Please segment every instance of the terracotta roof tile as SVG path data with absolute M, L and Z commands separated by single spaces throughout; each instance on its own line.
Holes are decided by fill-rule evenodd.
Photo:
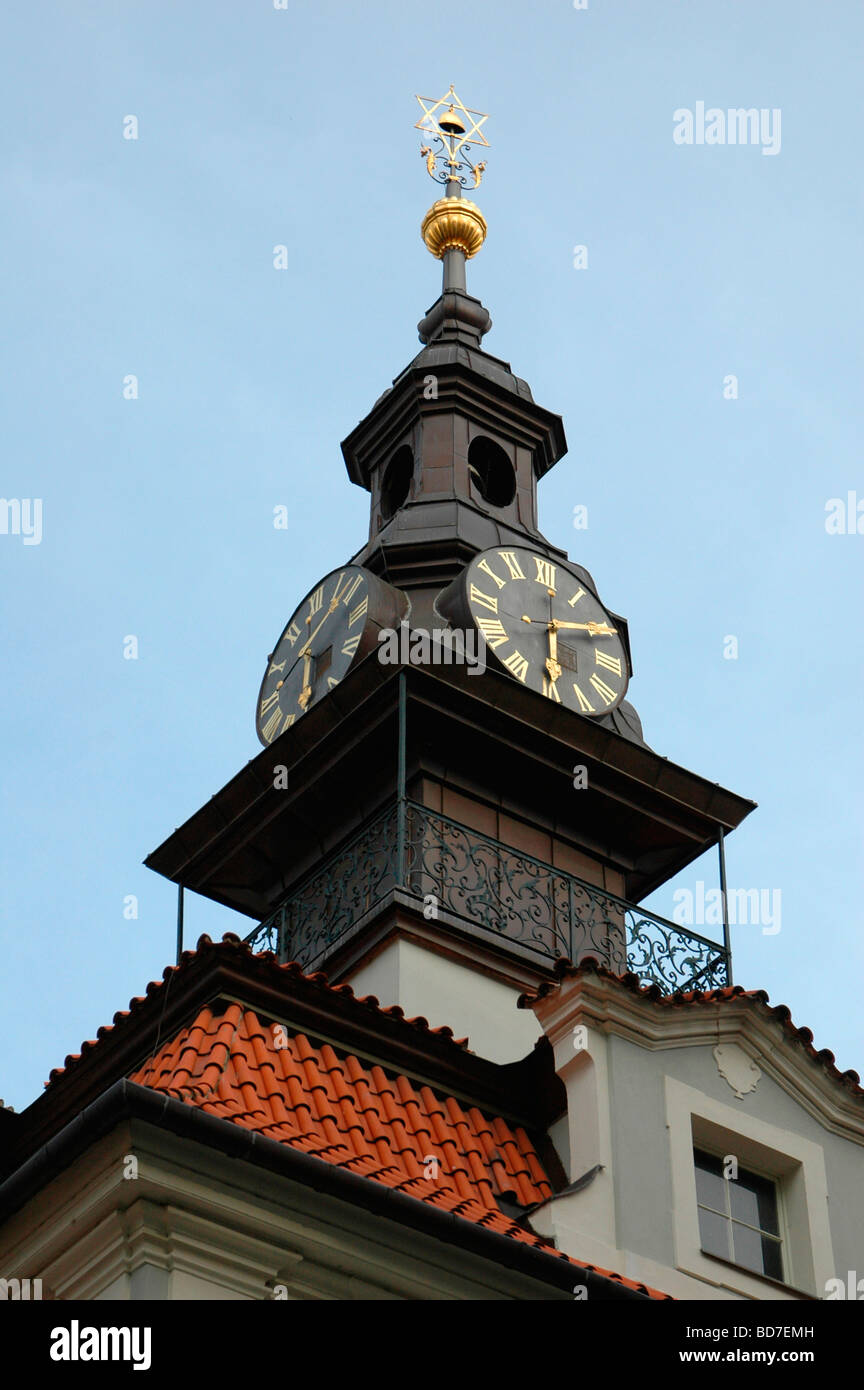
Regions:
M 502 1212 L 495 1198 L 506 1197 L 527 1209 L 551 1195 L 551 1187 L 529 1135 L 498 1116 L 487 1116 L 404 1076 L 389 1077 L 382 1068 L 351 1055 L 340 1057 L 329 1042 L 316 1046 L 304 1033 L 283 1031 L 285 1046 L 277 1045 L 276 1026 L 263 1023 L 253 1011 L 233 1002 L 216 1016 L 205 1006 L 191 1023 L 135 1072 L 132 1079 L 205 1111 L 474 1222 L 655 1298 L 667 1297 L 634 1281 L 567 1257 Z M 440 1049 L 465 1052 L 467 1039 L 455 1039 L 449 1027 L 431 1028 L 423 1016 L 407 1019 L 399 1006 L 382 1009 L 374 996 L 356 996 L 349 985 L 332 986 L 322 972 L 306 976 L 296 963 L 279 964 L 270 953 L 254 953 L 231 934 L 218 944 L 202 936 L 197 952 L 185 951 L 178 967 L 169 967 L 107 1025 L 50 1073 L 48 1087 L 119 1030 L 134 1028 L 137 1014 L 204 950 L 246 960 L 249 966 L 303 979 L 303 986 L 344 998 L 353 1010 L 375 1012 L 398 1030 L 428 1035 Z M 563 978 L 596 972 L 663 1008 L 717 1007 L 736 1000 L 765 1013 L 849 1094 L 864 1097 L 857 1071 L 840 1072 L 830 1049 L 815 1049 L 811 1029 L 795 1027 L 787 1005 L 771 1006 L 766 992 L 734 986 L 669 995 L 631 974 L 615 975 L 590 957 L 576 966 L 567 961 L 558 962 L 556 979 L 519 1000 L 523 1007 L 559 988 Z M 429 1176 L 428 1157 L 438 1160 L 438 1180 Z
M 222 1119 L 425 1202 L 582 1269 L 595 1269 L 562 1253 L 504 1213 L 495 1199 L 502 1196 L 528 1209 L 548 1198 L 553 1190 L 528 1133 L 432 1088 L 350 1054 L 341 1056 L 330 1043 L 318 1044 L 302 1031 L 262 1021 L 254 1010 L 233 1002 L 216 1010 L 202 1006 L 190 1023 L 133 1071 L 131 1079 Z M 374 996 L 356 997 L 349 985 L 331 986 L 323 973 L 306 976 L 296 963 L 280 964 L 270 952 L 253 954 L 248 946 L 229 934 L 220 944 L 202 936 L 196 952 L 185 951 L 178 966 L 169 968 L 96 1036 L 100 1041 L 119 1031 L 134 1034 L 138 1013 L 155 1005 L 176 974 L 215 954 L 255 976 L 273 975 L 290 995 L 294 976 L 304 989 L 340 997 L 340 1007 L 362 1014 L 374 1011 L 396 1038 L 400 1032 L 411 1033 L 410 1051 L 427 1035 L 430 1053 L 448 1061 L 464 1056 L 468 1039 L 455 1039 L 449 1027 L 431 1028 L 424 1017 L 406 1019 L 399 1006 L 382 1009 Z M 100 1043 L 88 1041 L 49 1076 L 48 1088 Z M 596 1269 L 600 1275 L 655 1299 L 664 1295 L 604 1269 Z M 437 1177 L 433 1177 L 429 1158 L 437 1159 Z
M 204 1007 L 193 1022 L 134 1073 L 131 1080 L 178 1097 L 186 1103 L 414 1197 L 515 1240 L 541 1248 L 552 1257 L 569 1258 L 500 1211 L 495 1196 L 507 1195 L 527 1209 L 551 1196 L 553 1191 L 529 1136 L 499 1116 L 488 1117 L 476 1107 L 465 1109 L 455 1097 L 438 1095 L 429 1085 L 416 1086 L 407 1076 L 389 1076 L 379 1064 L 366 1064 L 354 1055 L 340 1057 L 329 1043 L 318 1045 L 304 1034 L 283 1032 L 284 1047 L 277 1045 L 275 1028 L 264 1026 L 254 1011 L 231 1004 L 220 1018 Z M 654 1297 L 666 1296 L 600 1269 L 605 1276 Z M 438 1177 L 433 1177 L 429 1157 L 438 1160 Z

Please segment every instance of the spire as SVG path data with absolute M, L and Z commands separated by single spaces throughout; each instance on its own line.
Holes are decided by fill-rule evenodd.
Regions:
M 467 293 L 465 263 L 478 252 L 485 239 L 488 225 L 478 205 L 463 196 L 465 187 L 478 188 L 486 167 L 485 160 L 474 163 L 468 154 L 472 146 L 489 147 L 481 128 L 489 116 L 464 106 L 451 85 L 447 95 L 437 100 L 416 96 L 424 114 L 414 127 L 431 137 L 433 143 L 420 146 L 430 178 L 445 186 L 445 196 L 437 200 L 424 216 L 420 232 L 429 251 L 443 262 L 442 294 L 418 326 L 421 342 L 456 341 L 475 348 L 491 327 L 491 318 L 481 302 Z

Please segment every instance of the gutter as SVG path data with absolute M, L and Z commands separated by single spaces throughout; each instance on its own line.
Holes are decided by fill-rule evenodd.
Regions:
M 570 1295 L 576 1282 L 585 1283 L 589 1297 L 609 1301 L 648 1301 L 650 1297 L 558 1255 L 522 1243 L 436 1207 L 424 1201 L 250 1131 L 145 1086 L 122 1078 L 105 1091 L 0 1185 L 0 1223 L 7 1218 L 123 1119 L 138 1119 L 293 1180 L 316 1191 L 350 1203 Z

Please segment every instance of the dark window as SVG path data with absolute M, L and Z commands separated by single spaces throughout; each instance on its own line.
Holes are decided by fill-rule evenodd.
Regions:
M 504 450 L 490 439 L 481 436 L 474 439 L 469 447 L 468 460 L 471 480 L 483 499 L 490 505 L 499 508 L 509 506 L 515 496 L 516 484 L 514 468 Z
M 397 450 L 386 467 L 381 488 L 381 512 L 383 520 L 388 521 L 407 499 L 414 470 L 414 460 L 410 446 L 404 445 Z
M 704 1251 L 779 1281 L 783 1281 L 783 1265 L 776 1183 L 771 1180 L 739 1167 L 736 1179 L 724 1177 L 724 1161 L 719 1157 L 696 1148 L 694 1155 L 701 1246 Z

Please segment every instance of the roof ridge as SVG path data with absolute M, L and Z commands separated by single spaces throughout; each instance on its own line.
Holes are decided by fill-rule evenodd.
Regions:
M 851 1068 L 841 1072 L 836 1066 L 834 1053 L 829 1049 L 816 1050 L 811 1029 L 794 1025 L 790 1008 L 786 1004 L 771 1005 L 767 991 L 761 989 L 747 990 L 741 985 L 727 985 L 708 990 L 675 991 L 672 995 L 664 993 L 657 984 L 643 985 L 639 976 L 632 972 L 615 973 L 593 956 L 585 956 L 577 964 L 562 956 L 555 962 L 554 971 L 557 978 L 540 984 L 536 989 L 523 992 L 517 1002 L 519 1008 L 530 1008 L 534 1003 L 559 991 L 564 980 L 592 974 L 612 981 L 642 998 L 666 1008 L 712 1005 L 717 1006 L 739 1000 L 761 1010 L 781 1026 L 784 1033 L 800 1044 L 811 1060 L 822 1066 L 830 1077 L 856 1098 L 864 1098 L 864 1090 L 859 1073 Z
M 399 1005 L 382 1006 L 376 995 L 357 995 L 350 984 L 344 983 L 332 984 L 325 972 L 305 972 L 297 962 L 279 962 L 273 951 L 253 951 L 248 943 L 232 932 L 227 932 L 216 942 L 206 932 L 199 937 L 195 948 L 182 951 L 178 964 L 166 966 L 161 978 L 149 982 L 143 995 L 132 996 L 128 1009 L 116 1011 L 110 1024 L 99 1026 L 95 1039 L 83 1040 L 79 1052 L 67 1054 L 63 1066 L 52 1068 L 44 1085 L 46 1089 L 80 1063 L 84 1057 L 118 1029 L 128 1025 L 154 998 L 208 955 L 219 955 L 241 957 L 262 966 L 302 980 L 304 985 L 319 988 L 324 994 L 336 994 L 351 1001 L 351 1006 L 363 1011 L 372 1012 L 394 1024 L 397 1028 L 427 1034 L 445 1047 L 469 1054 L 468 1037 L 456 1038 L 449 1025 L 432 1026 L 424 1016 L 408 1018 Z

